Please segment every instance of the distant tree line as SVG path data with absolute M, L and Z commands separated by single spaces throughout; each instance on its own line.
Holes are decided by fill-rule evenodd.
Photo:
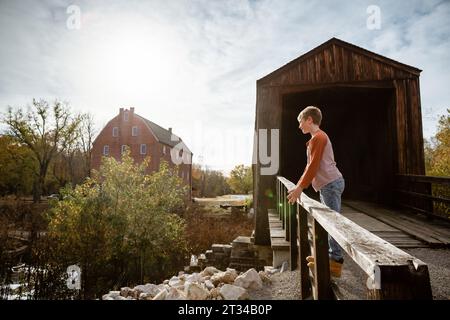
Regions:
M 74 186 L 90 176 L 90 155 L 94 132 L 94 124 L 92 116 L 88 114 L 75 114 L 71 112 L 67 103 L 56 100 L 52 103 L 44 100 L 33 99 L 32 104 L 26 109 L 20 107 L 15 109 L 9 107 L 7 113 L 3 115 L 0 121 L 8 127 L 0 136 L 0 197 L 11 193 L 20 196 L 32 195 L 35 202 L 40 201 L 42 195 L 54 194 L 62 187 L 69 183 Z
M 438 121 L 437 131 L 434 137 L 429 140 L 425 140 L 424 146 L 425 156 L 425 161 L 426 175 L 433 176 L 450 177 L 450 109 L 447 109 L 447 115 L 441 115 Z M 440 185 L 434 184 L 432 187 L 432 195 L 443 198 L 450 198 L 450 188 L 445 185 Z M 438 214 L 450 215 L 450 205 L 446 203 L 434 203 L 434 212 Z
M 425 140 L 425 158 L 426 174 L 433 176 L 446 176 L 450 177 L 450 109 L 447 109 L 447 115 L 442 115 L 438 121 L 437 134 L 429 140 Z
M 216 170 L 212 170 L 208 168 L 203 168 L 199 165 L 194 164 L 192 168 L 192 175 L 193 195 L 196 197 L 214 197 L 229 194 L 247 194 L 253 189 L 252 170 L 250 166 L 238 165 L 230 172 L 230 176 L 226 177 L 221 171 Z

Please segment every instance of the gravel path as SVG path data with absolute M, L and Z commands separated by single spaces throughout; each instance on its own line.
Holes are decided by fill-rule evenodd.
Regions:
M 406 250 L 405 251 L 414 256 L 418 258 L 427 264 L 429 269 L 432 291 L 434 299 L 443 300 L 450 300 L 450 249 L 437 249 L 419 248 Z
M 445 249 L 416 248 L 403 250 L 420 259 L 428 265 L 433 295 L 433 299 L 438 300 L 450 300 L 450 249 Z M 300 298 L 299 284 L 300 280 L 300 275 L 298 270 L 294 271 L 288 271 L 281 273 L 277 273 L 271 276 L 271 284 L 265 284 L 263 288 L 249 291 L 250 300 L 295 300 Z M 335 281 L 345 299 L 356 300 L 366 299 L 366 289 L 365 285 L 367 277 L 357 264 L 347 256 L 344 265 L 341 278 Z
M 264 284 L 263 288 L 256 290 L 249 290 L 249 295 L 251 300 L 296 300 L 300 299 L 300 289 L 298 284 L 300 283 L 300 274 L 298 270 L 294 271 L 288 271 L 281 273 L 276 273 L 270 276 L 271 282 L 270 284 Z

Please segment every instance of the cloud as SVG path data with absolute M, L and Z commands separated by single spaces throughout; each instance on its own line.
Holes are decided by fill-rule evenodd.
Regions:
M 410 65 L 423 69 L 421 80 L 421 95 L 423 111 L 424 135 L 428 137 L 434 133 L 437 115 L 445 112 L 450 96 L 446 87 L 450 81 L 448 73 L 450 44 L 449 3 L 444 1 L 377 1 L 382 17 L 381 30 L 367 30 L 366 23 L 368 15 L 366 9 L 373 1 L 344 2 L 340 1 L 286 1 L 282 0 L 188 1 L 80 1 L 75 3 L 82 11 L 81 30 L 69 30 L 66 25 L 67 15 L 66 10 L 72 1 L 0 1 L 0 40 L 3 45 L 0 54 L 0 112 L 6 110 L 6 105 L 25 105 L 34 97 L 69 99 L 73 108 L 82 111 L 91 111 L 100 127 L 117 114 L 119 107 L 135 107 L 137 113 L 165 127 L 171 127 L 187 144 L 197 157 L 203 155 L 204 162 L 226 170 L 238 163 L 250 164 L 255 112 L 256 80 L 334 36 Z M 229 150 L 229 155 L 217 163 L 214 155 L 218 142 L 231 145 L 246 144 L 248 153 Z M 203 128 L 204 136 L 199 138 L 195 126 Z

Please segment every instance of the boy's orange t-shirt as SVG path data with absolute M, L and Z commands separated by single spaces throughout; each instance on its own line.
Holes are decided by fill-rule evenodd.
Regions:
M 300 179 L 300 185 L 304 190 L 311 184 L 316 192 L 320 190 L 325 185 L 343 176 L 338 169 L 335 162 L 333 150 L 331 142 L 326 133 L 320 129 L 306 144 L 307 148 L 307 165 L 301 178 Z

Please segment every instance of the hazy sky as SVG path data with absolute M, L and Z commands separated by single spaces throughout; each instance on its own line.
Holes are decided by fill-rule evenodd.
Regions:
M 450 1 L 282 1 L 278 0 L 200 1 L 40 1 L 0 0 L 0 112 L 5 112 L 8 106 L 27 106 L 33 98 L 60 99 L 68 101 L 73 110 L 93 113 L 99 131 L 121 108 L 135 107 L 137 113 L 166 128 L 172 127 L 174 132 L 182 138 L 194 153 L 194 161 L 227 171 L 237 163 L 251 164 L 255 107 L 256 80 L 329 39 L 335 37 L 423 70 L 420 80 L 424 131 L 425 138 L 433 135 L 438 117 L 449 107 Z M 367 9 L 371 4 L 380 7 L 381 23 L 380 29 L 370 30 L 367 26 Z M 76 23 L 76 12 L 71 5 L 80 10 L 80 25 Z

